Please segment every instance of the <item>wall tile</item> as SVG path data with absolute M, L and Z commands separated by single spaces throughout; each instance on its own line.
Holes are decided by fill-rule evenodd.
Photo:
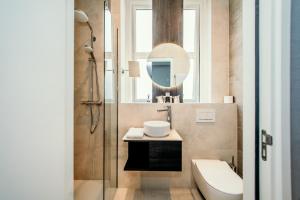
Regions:
M 85 24 L 79 23 L 75 23 L 75 34 L 74 49 L 75 47 L 74 56 L 75 60 L 74 65 L 75 74 L 74 81 L 74 95 L 75 93 L 74 102 L 74 178 L 79 180 L 98 179 L 102 179 L 103 167 L 103 147 L 102 143 L 103 139 L 103 123 L 100 123 L 97 129 L 93 135 L 90 134 L 90 115 L 88 107 L 80 104 L 80 100 L 87 100 L 88 95 L 89 73 L 90 75 L 88 64 L 88 56 L 84 51 L 83 46 L 88 43 L 90 36 L 89 28 Z M 80 9 L 87 13 L 90 22 L 94 29 L 94 33 L 97 38 L 96 42 L 94 44 L 94 50 L 97 62 L 100 88 L 100 96 L 103 100 L 103 82 L 104 78 L 103 73 L 103 51 L 104 47 L 102 42 L 104 38 L 103 31 L 103 0 L 75 0 L 75 9 Z M 103 122 L 103 114 L 100 115 L 100 122 Z M 103 105 L 99 111 L 103 113 Z
M 242 72 L 243 74 L 242 60 L 243 56 L 242 55 L 242 0 L 229 0 L 229 26 L 230 48 L 230 77 L 229 81 L 230 81 L 229 87 L 230 95 L 235 97 L 235 102 L 238 106 L 238 149 L 240 153 L 238 157 L 238 170 L 242 176 L 242 157 L 243 135 L 243 113 L 242 109 L 243 105 L 243 92 L 242 88 L 243 84 L 243 77 Z
M 163 108 L 163 104 L 119 104 L 119 187 L 127 187 L 140 188 L 145 186 L 150 187 L 164 188 L 169 187 L 192 187 L 191 159 L 218 159 L 230 162 L 233 155 L 237 160 L 237 104 L 173 104 L 172 107 L 173 126 L 179 133 L 183 139 L 182 151 L 183 155 L 182 160 L 183 168 L 182 172 L 130 172 L 122 170 L 127 160 L 127 143 L 123 142 L 122 138 L 130 127 L 143 127 L 143 122 L 149 120 L 166 120 L 166 113 L 158 113 L 156 109 Z M 216 123 L 202 123 L 198 124 L 195 122 L 197 109 L 209 109 L 207 108 L 216 109 Z M 152 184 L 154 179 L 156 184 Z

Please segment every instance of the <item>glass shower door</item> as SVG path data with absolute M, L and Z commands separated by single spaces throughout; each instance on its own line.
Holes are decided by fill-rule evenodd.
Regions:
M 117 58 L 117 48 L 113 25 L 112 18 L 110 11 L 107 5 L 105 5 L 105 13 L 104 28 L 105 32 L 104 36 L 105 42 L 105 53 L 104 86 L 105 91 L 104 112 L 104 199 L 109 200 L 113 199 L 117 186 L 117 156 L 118 122 L 118 100 L 117 83 L 118 79 Z

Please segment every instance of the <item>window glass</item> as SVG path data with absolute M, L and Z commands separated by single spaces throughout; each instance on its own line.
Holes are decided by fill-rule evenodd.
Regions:
M 193 59 L 191 59 L 190 62 L 190 68 L 189 73 L 187 77 L 183 83 L 183 98 L 186 99 L 193 99 L 194 87 L 194 70 L 195 66 L 194 66 L 195 64 L 193 63 L 195 63 Z
M 147 99 L 148 96 L 148 94 L 151 101 L 152 97 L 152 81 L 149 76 L 147 70 L 146 65 L 147 67 L 147 60 L 145 59 L 139 59 L 137 60 L 140 64 L 140 77 L 136 78 L 136 96 L 137 100 L 142 99 Z
M 183 43 L 184 49 L 188 52 L 194 52 L 195 48 L 195 28 L 196 22 L 195 24 L 196 16 L 196 10 L 192 10 L 184 10 L 183 17 L 184 18 L 183 23 Z
M 152 10 L 143 9 L 140 9 L 136 10 L 136 28 L 135 32 L 136 38 L 136 52 L 150 52 L 152 49 Z
M 110 11 L 106 10 L 105 11 L 105 52 L 112 52 L 112 40 L 111 35 L 112 37 L 112 31 L 111 16 Z
M 133 59 L 134 59 L 140 62 L 140 77 L 134 79 L 135 82 L 134 87 L 134 96 L 135 101 L 143 101 L 147 100 L 148 96 L 152 101 L 152 81 L 148 75 L 146 67 L 147 63 L 147 57 L 146 55 L 152 51 L 152 10 L 148 9 L 136 9 L 135 12 L 135 25 L 132 27 L 135 27 L 135 37 L 133 41 L 135 46 Z M 197 70 L 194 69 L 199 66 L 194 66 L 199 62 L 195 62 L 197 58 L 195 53 L 196 47 L 195 43 L 196 29 L 196 15 L 197 11 L 194 9 L 185 9 L 183 15 L 183 46 L 185 50 L 189 53 L 190 57 L 190 70 L 188 75 L 183 84 L 183 96 L 184 100 L 196 100 L 196 94 L 194 94 L 197 81 L 195 81 L 196 75 Z M 147 53 L 145 54 L 139 54 L 141 53 Z
M 112 63 L 112 59 L 105 59 L 105 69 L 106 67 L 105 74 L 105 100 L 113 100 L 114 98 L 113 91 L 114 85 L 113 78 Z

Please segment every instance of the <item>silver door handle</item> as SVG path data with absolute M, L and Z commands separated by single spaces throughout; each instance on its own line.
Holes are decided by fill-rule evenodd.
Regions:
M 267 134 L 268 133 L 264 130 L 262 130 L 261 141 L 262 148 L 261 151 L 261 156 L 263 161 L 267 161 L 267 147 L 268 145 L 271 146 L 273 145 L 273 137 L 271 135 Z

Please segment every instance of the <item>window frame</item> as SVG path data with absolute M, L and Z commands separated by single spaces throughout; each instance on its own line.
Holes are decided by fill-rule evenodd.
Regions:
M 150 53 L 151 52 L 136 52 L 136 10 L 152 10 L 152 5 L 146 2 L 142 4 L 141 3 L 137 4 L 137 3 L 132 5 L 132 9 L 131 13 L 132 18 L 131 23 L 132 24 L 131 29 L 132 30 L 131 35 L 131 42 L 132 46 L 131 53 L 133 60 L 144 59 L 148 60 L 147 59 L 147 58 Z M 132 98 L 133 102 L 147 102 L 146 96 L 145 99 L 141 99 L 137 98 L 137 81 L 138 80 L 134 79 L 132 81 Z
M 183 99 L 184 102 L 199 102 L 200 100 L 200 4 L 196 3 L 190 3 L 186 2 L 184 5 L 184 10 L 196 10 L 195 30 L 194 47 L 194 53 L 188 52 L 187 52 L 190 58 L 193 58 L 195 66 L 194 70 L 194 74 L 193 81 L 194 79 L 193 88 L 193 98 L 191 99 Z
M 195 23 L 195 33 L 194 52 L 187 52 L 190 58 L 194 60 L 194 73 L 193 82 L 194 80 L 193 87 L 193 95 L 192 99 L 184 99 L 184 102 L 199 102 L 200 98 L 200 41 L 200 3 L 184 3 L 184 10 L 196 10 Z M 131 17 L 130 24 L 131 22 L 130 31 L 130 40 L 129 42 L 131 47 L 130 50 L 131 56 L 133 60 L 143 59 L 147 59 L 150 52 L 136 52 L 136 10 L 152 10 L 152 6 L 151 3 L 145 2 L 133 2 L 131 8 Z M 131 82 L 132 88 L 132 93 L 131 91 L 132 96 L 131 98 L 133 102 L 147 102 L 147 98 L 143 99 L 137 99 L 137 80 L 132 78 Z

